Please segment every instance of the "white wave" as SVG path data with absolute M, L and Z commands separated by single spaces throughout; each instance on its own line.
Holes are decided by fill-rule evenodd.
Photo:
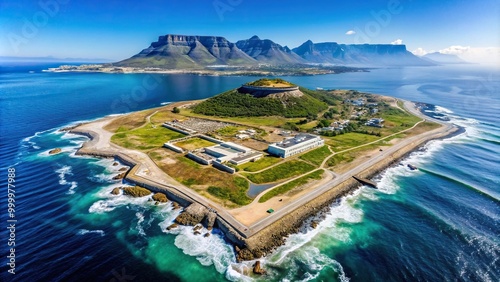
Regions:
M 105 232 L 102 230 L 94 230 L 80 229 L 77 234 L 79 235 L 92 234 L 99 234 L 101 236 L 105 236 Z
M 76 181 L 72 181 L 71 183 L 70 181 L 70 185 L 71 185 L 66 194 L 69 194 L 70 195 L 75 193 L 75 189 L 78 187 L 78 183 Z
M 137 230 L 140 235 L 145 236 L 146 236 L 146 234 L 144 230 L 144 228 L 142 224 L 144 221 L 144 214 L 140 212 L 136 212 L 136 214 L 135 214 L 138 219 L 137 224 Z
M 113 202 L 104 200 L 100 200 L 91 205 L 91 206 L 89 209 L 89 213 L 95 213 L 100 214 L 112 211 L 113 210 L 117 207 Z
M 68 185 L 68 183 L 66 179 L 66 175 L 73 175 L 71 166 L 64 166 L 54 171 L 57 173 L 58 173 L 59 180 L 59 184 L 62 185 Z
M 435 106 L 435 111 L 439 113 L 444 113 L 449 114 L 453 113 L 453 111 L 449 109 L 445 108 L 441 106 Z
M 110 194 L 114 188 L 119 187 L 124 185 L 115 184 L 104 187 L 94 195 L 102 199 L 92 204 L 89 209 L 89 213 L 104 213 L 109 212 L 119 207 L 129 205 L 141 206 L 145 206 L 150 200 L 152 195 L 141 197 L 136 198 L 121 194 L 117 195 Z

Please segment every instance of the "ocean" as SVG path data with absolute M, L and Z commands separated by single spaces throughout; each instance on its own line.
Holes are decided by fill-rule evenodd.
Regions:
M 466 132 L 448 139 L 432 141 L 375 177 L 380 189 L 362 187 L 333 204 L 316 229 L 305 226 L 300 233 L 289 236 L 285 245 L 260 260 L 269 274 L 260 277 L 249 274 L 253 262 L 237 263 L 234 252 L 220 231 L 207 238 L 193 235 L 189 227 L 165 231 L 179 213 L 166 204 L 155 206 L 143 198 L 111 197 L 109 192 L 120 184 L 111 179 L 122 166 L 114 166 L 114 160 L 75 156 L 75 152 L 87 138 L 59 131 L 64 127 L 84 121 L 159 106 L 163 103 L 206 98 L 257 78 L 184 75 L 79 73 L 42 73 L 49 65 L 26 64 L 21 66 L 0 66 L 0 180 L 3 186 L 0 198 L 1 229 L 0 234 L 0 281 L 342 281 L 500 281 L 500 73 L 498 69 L 469 65 L 380 69 L 363 72 L 282 78 L 309 88 L 353 89 L 437 105 L 432 111 L 445 115 L 454 123 L 464 128 Z M 11 253 L 12 229 L 6 229 L 16 219 L 14 234 L 14 260 Z M 15 199 L 13 217 L 9 218 L 8 198 Z M 57 147 L 62 148 L 62 154 L 49 156 L 48 151 Z M 14 192 L 8 195 L 8 181 L 15 185 Z M 405 167 L 408 162 L 418 167 L 416 172 Z M 13 259 L 15 264 L 14 275 L 9 264 Z

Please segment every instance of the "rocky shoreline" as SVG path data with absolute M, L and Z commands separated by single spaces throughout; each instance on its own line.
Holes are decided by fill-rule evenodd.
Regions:
M 71 130 L 72 133 L 84 135 L 90 138 L 89 142 L 84 143 L 77 153 L 79 155 L 89 155 L 101 157 L 112 157 L 132 168 L 127 172 L 120 172 L 118 177 L 150 191 L 138 194 L 142 195 L 151 194 L 151 192 L 164 194 L 167 201 L 172 201 L 174 208 L 184 207 L 183 212 L 175 219 L 175 223 L 168 227 L 172 229 L 179 225 L 198 226 L 203 225 L 209 230 L 215 227 L 219 228 L 225 234 L 227 239 L 235 246 L 236 257 L 238 261 L 255 260 L 269 253 L 276 248 L 284 244 L 288 235 L 299 232 L 301 228 L 308 225 L 314 228 L 318 223 L 317 221 L 311 222 L 311 218 L 329 210 L 331 204 L 347 194 L 352 192 L 359 188 L 360 184 L 352 177 L 342 179 L 335 185 L 320 195 L 297 207 L 291 208 L 285 214 L 283 209 L 278 217 L 279 211 L 274 214 L 271 222 L 261 225 L 244 226 L 233 218 L 227 211 L 222 208 L 204 201 L 200 196 L 192 192 L 161 181 L 145 177 L 140 174 L 141 168 L 144 164 L 127 153 L 120 149 L 114 148 L 109 144 L 103 147 L 96 145 L 104 140 L 100 134 L 91 127 L 84 129 L 78 127 Z M 457 128 L 452 126 L 444 126 L 439 129 L 419 136 L 396 148 L 390 154 L 373 165 L 361 168 L 357 176 L 365 178 L 370 178 L 394 164 L 426 142 L 456 134 Z M 193 230 L 194 233 L 200 230 Z

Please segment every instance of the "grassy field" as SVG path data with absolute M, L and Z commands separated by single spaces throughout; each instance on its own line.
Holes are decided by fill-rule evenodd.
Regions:
M 380 139 L 380 137 L 375 136 L 366 134 L 351 132 L 352 133 L 347 133 L 339 135 L 332 137 L 324 137 L 327 144 L 333 147 L 334 151 L 339 151 L 347 149 L 368 143 Z
M 254 174 L 244 174 L 248 179 L 257 184 L 274 182 L 309 172 L 315 168 L 314 166 L 305 162 L 297 160 L 292 160 L 276 166 L 264 171 Z
M 262 158 L 261 159 L 254 162 L 249 162 L 238 166 L 240 169 L 249 172 L 255 172 L 266 168 L 279 162 L 283 160 L 283 159 L 271 156 L 266 156 Z
M 243 178 L 239 177 L 235 177 L 233 180 L 233 187 L 226 186 L 220 187 L 216 186 L 212 186 L 208 187 L 207 192 L 212 195 L 220 199 L 224 200 L 228 200 L 238 205 L 246 205 L 252 202 L 252 199 L 248 197 L 246 193 L 249 187 L 248 181 Z
M 323 161 L 326 157 L 332 154 L 329 149 L 327 145 L 325 145 L 321 147 L 304 154 L 299 157 L 301 159 L 309 162 L 317 166 L 319 166 Z
M 189 187 L 203 195 L 212 195 L 216 201 L 220 202 L 224 206 L 233 208 L 250 203 L 252 199 L 246 195 L 249 185 L 248 181 L 244 178 L 220 171 L 210 166 L 203 166 L 192 160 L 179 154 L 166 153 L 162 149 L 157 149 L 148 153 L 150 156 L 163 171 L 174 178 L 181 183 Z M 168 163 L 162 162 L 166 157 L 167 154 L 172 162 Z
M 146 126 L 131 130 L 126 130 L 128 129 L 122 127 L 118 129 L 116 134 L 112 136 L 111 141 L 116 144 L 123 147 L 131 149 L 135 149 L 143 151 L 148 151 L 148 150 L 160 147 L 167 141 L 179 138 L 186 136 L 185 135 L 168 129 L 161 126 L 153 126 L 150 124 L 146 125 Z
M 317 180 L 321 179 L 324 172 L 323 170 L 317 170 L 302 177 L 275 188 L 271 190 L 265 194 L 259 199 L 259 203 L 263 203 L 272 198 L 279 195 L 282 195 L 292 190 L 297 187 L 305 184 L 311 180 Z
M 234 123 L 247 125 L 251 127 L 259 126 L 282 127 L 285 123 L 290 122 L 297 123 L 302 118 L 286 118 L 277 116 L 267 117 L 212 117 L 194 113 L 189 109 L 182 109 L 180 114 L 189 117 L 195 117 L 220 121 L 232 122 Z
M 190 138 L 190 139 L 175 143 L 175 147 L 176 146 L 180 147 L 186 150 L 195 150 L 201 148 L 215 145 L 215 143 L 208 141 L 207 140 L 195 137 L 196 138 Z
M 155 112 L 155 109 L 149 109 L 151 110 L 146 110 L 128 114 L 118 117 L 112 122 L 105 126 L 105 129 L 111 132 L 117 132 L 120 128 L 122 131 L 127 130 L 131 130 L 138 127 L 143 126 L 146 122 L 146 117 L 150 115 Z

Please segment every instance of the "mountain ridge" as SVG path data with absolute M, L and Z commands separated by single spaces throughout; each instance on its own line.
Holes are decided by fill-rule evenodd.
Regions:
M 212 66 L 249 67 L 257 66 L 262 64 L 275 66 L 290 65 L 310 65 L 325 64 L 329 65 L 384 66 L 425 66 L 436 65 L 432 61 L 419 58 L 407 50 L 405 45 L 379 44 L 341 44 L 334 42 L 313 43 L 310 39 L 293 49 L 281 45 L 269 39 L 261 39 L 255 35 L 250 38 L 233 43 L 221 36 L 210 36 L 188 35 L 167 34 L 158 37 L 157 41 L 151 43 L 149 47 L 129 58 L 115 63 L 112 65 L 126 67 L 180 69 L 201 69 Z

